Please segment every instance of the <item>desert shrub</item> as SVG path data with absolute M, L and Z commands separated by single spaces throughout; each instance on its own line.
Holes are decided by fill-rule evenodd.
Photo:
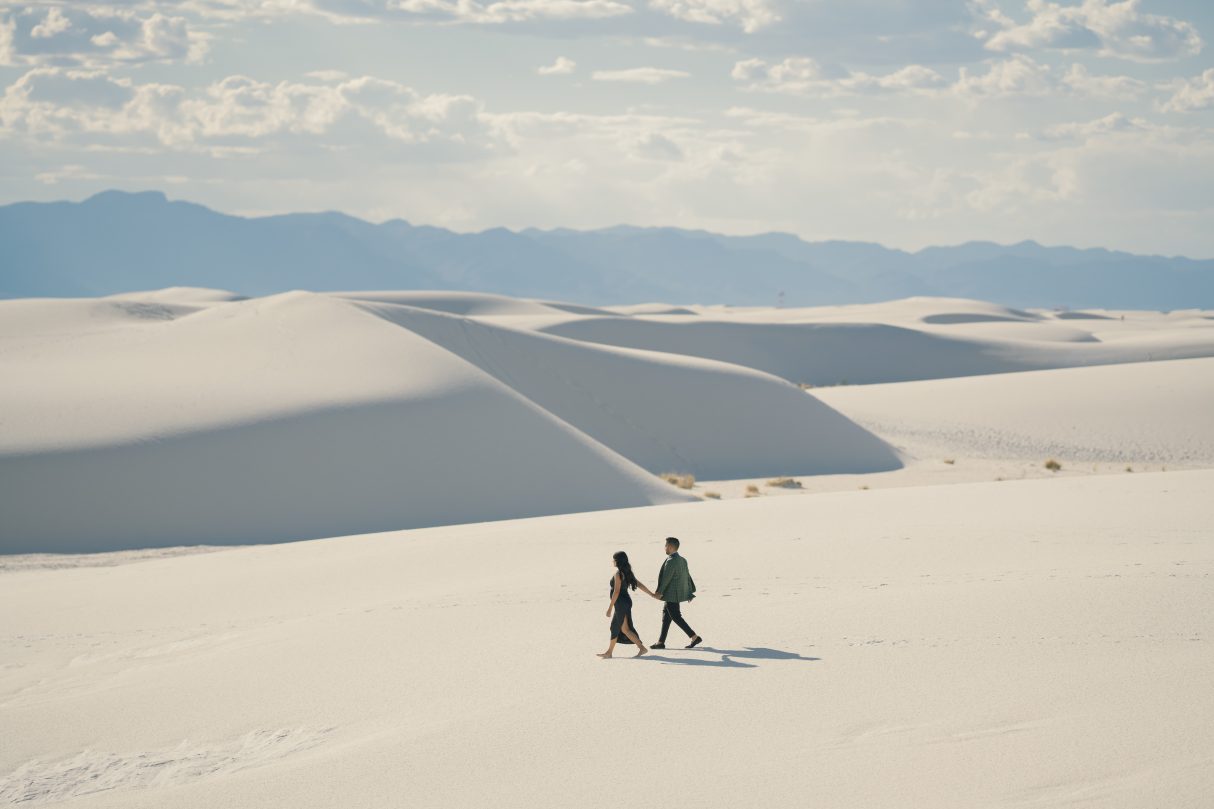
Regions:
M 694 475 L 687 473 L 663 473 L 660 477 L 667 482 L 680 488 L 685 489 L 690 489 L 694 487 L 695 481 Z
M 798 383 L 798 387 L 803 390 L 809 390 L 814 388 L 814 385 L 810 383 Z
M 867 485 L 862 485 L 858 487 L 861 490 L 869 490 L 870 487 Z
M 1053 472 L 1059 471 L 1062 467 L 1060 463 L 1053 458 L 1047 460 L 1044 464 L 1044 468 L 1045 468 Z
M 721 494 L 717 492 L 713 491 L 705 492 L 703 496 L 707 499 L 712 499 L 717 500 L 721 499 Z
M 1133 471 L 1132 466 L 1127 465 L 1124 470 L 1128 473 L 1132 473 Z
M 798 489 L 802 488 L 801 482 L 795 479 L 788 477 L 779 477 L 767 481 L 766 485 L 770 487 L 786 488 L 791 489 Z
M 948 459 L 943 459 L 943 463 L 947 464 L 948 465 L 954 465 L 955 463 L 955 459 L 950 458 Z
M 747 497 L 753 497 L 760 496 L 760 492 L 758 486 L 753 484 L 750 484 L 746 486 L 745 495 Z

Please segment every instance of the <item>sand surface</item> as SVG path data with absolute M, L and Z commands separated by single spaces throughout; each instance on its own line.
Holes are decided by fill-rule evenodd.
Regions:
M 647 304 L 599 309 L 466 293 L 294 292 L 249 300 L 218 290 L 176 288 L 97 299 L 0 301 L 0 452 L 0 806 L 147 807 L 604 807 L 626 801 L 674 801 L 705 806 L 1206 808 L 1214 791 L 1214 320 L 1208 312 L 1043 312 L 942 298 L 803 310 Z M 700 593 L 684 612 L 706 643 L 690 652 L 677 628 L 666 651 L 602 661 L 611 552 L 624 549 L 652 587 L 665 535 L 680 536 Z M 646 643 L 658 634 L 658 603 L 638 593 L 634 620 Z M 662 471 L 695 475 L 690 490 L 662 481 Z
M 862 807 L 1205 806 L 1214 785 L 1214 712 L 1207 673 L 1214 667 L 1214 546 L 1209 529 L 1214 472 L 1199 471 L 912 488 L 622 510 L 254 547 L 88 568 L 0 573 L 3 654 L 0 658 L 0 802 L 33 806 L 67 800 L 81 807 L 604 806 L 666 790 L 693 804 Z M 701 593 L 684 611 L 706 645 L 601 662 L 610 553 L 624 548 L 652 586 L 665 534 L 679 534 Z M 641 595 L 634 615 L 644 641 L 655 639 L 657 606 Z

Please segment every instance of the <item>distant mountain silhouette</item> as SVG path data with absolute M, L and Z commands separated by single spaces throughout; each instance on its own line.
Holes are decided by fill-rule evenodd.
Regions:
M 251 296 L 288 290 L 423 289 L 471 290 L 599 304 L 663 301 L 682 303 L 775 304 L 782 291 L 785 305 L 856 303 L 922 295 L 978 298 L 1008 305 L 1170 309 L 1214 307 L 1214 261 L 1040 245 L 1030 241 L 1008 246 L 982 242 L 908 252 L 873 244 L 841 241 L 807 242 L 783 232 L 737 237 L 683 229 L 622 226 L 592 231 L 526 229 L 518 233 L 500 228 L 466 234 L 394 220 L 377 225 L 335 212 L 247 218 L 222 214 L 193 203 L 169 200 L 160 192 L 105 191 L 82 202 L 20 203 L 0 207 L 0 297 L 87 296 L 184 285 L 221 288 Z

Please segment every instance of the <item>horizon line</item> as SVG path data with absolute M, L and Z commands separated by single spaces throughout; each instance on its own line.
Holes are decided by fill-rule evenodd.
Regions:
M 162 189 L 129 190 L 111 187 L 87 195 L 80 199 L 28 200 L 13 200 L 0 203 L 0 208 L 22 205 L 84 204 L 98 197 L 109 195 L 134 196 L 157 196 L 169 203 L 181 203 L 197 206 L 221 215 L 250 220 L 299 215 L 307 216 L 338 215 L 378 227 L 398 222 L 417 228 L 430 228 L 458 235 L 480 235 L 496 231 L 505 231 L 515 235 L 522 235 L 531 230 L 542 232 L 567 231 L 578 233 L 595 233 L 624 229 L 651 231 L 663 230 L 740 239 L 767 236 L 783 236 L 793 238 L 807 245 L 840 244 L 876 246 L 891 252 L 898 252 L 913 256 L 928 250 L 957 248 L 973 245 L 991 245 L 1002 248 L 1030 245 L 1047 249 L 1072 249 L 1082 251 L 1101 251 L 1141 258 L 1181 259 L 1193 261 L 1213 261 L 1214 256 L 1198 257 L 1183 254 L 1143 253 L 1100 245 L 1082 246 L 1067 243 L 1047 244 L 1030 237 L 1007 243 L 988 239 L 975 239 L 949 244 L 931 244 L 915 249 L 892 247 L 882 242 L 836 238 L 810 239 L 789 231 L 769 230 L 746 233 L 730 233 L 671 225 L 640 225 L 625 223 L 586 228 L 563 226 L 544 227 L 532 225 L 516 229 L 501 224 L 476 230 L 457 230 L 447 226 L 415 222 L 398 216 L 377 221 L 336 209 L 259 212 L 220 210 L 207 204 L 184 198 L 172 198 Z

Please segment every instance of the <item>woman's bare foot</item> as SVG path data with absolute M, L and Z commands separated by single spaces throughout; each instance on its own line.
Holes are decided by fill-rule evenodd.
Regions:
M 597 653 L 596 657 L 597 656 L 604 659 L 608 659 L 612 658 L 612 654 L 609 652 L 605 652 L 603 653 Z
M 634 657 L 639 657 L 645 655 L 649 650 L 645 647 L 641 647 L 637 653 Z

